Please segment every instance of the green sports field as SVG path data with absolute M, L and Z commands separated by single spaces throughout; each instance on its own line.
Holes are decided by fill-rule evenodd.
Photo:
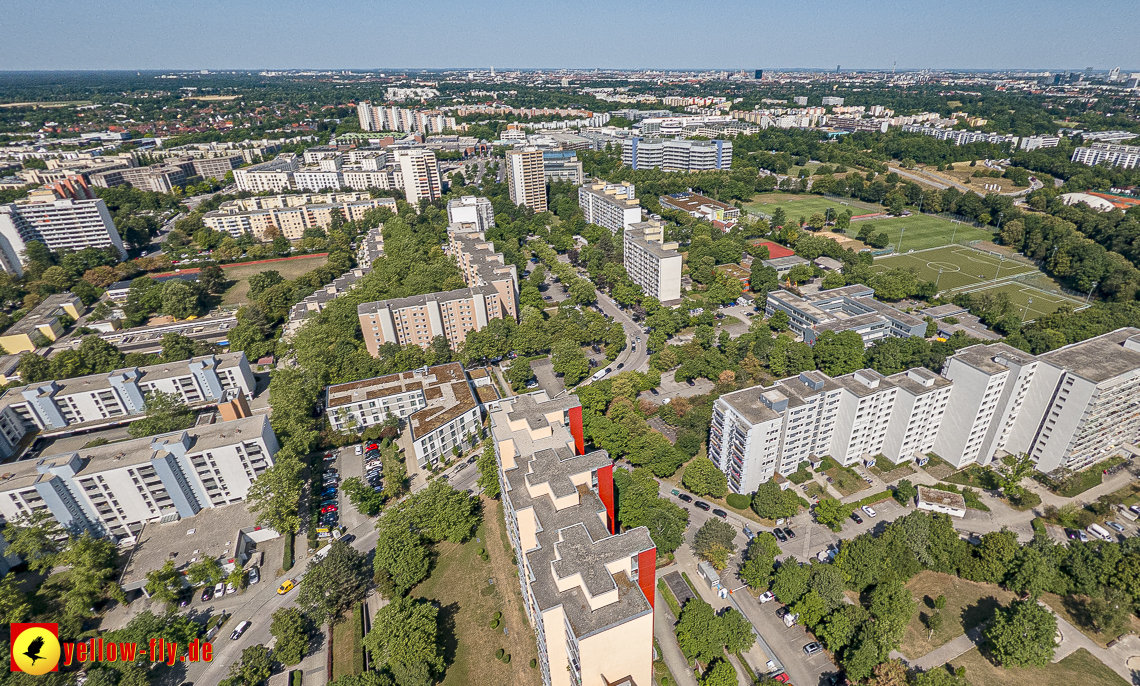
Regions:
M 833 210 L 831 219 L 848 208 L 856 215 L 878 212 L 881 208 L 877 205 L 864 203 L 853 199 L 838 200 L 817 195 L 780 193 L 780 192 L 758 194 L 744 207 L 750 211 L 770 216 L 774 213 L 777 207 L 782 207 L 790 220 L 797 220 L 801 215 L 806 219 L 816 212 L 823 213 L 829 208 Z
M 1083 308 L 1084 304 L 1081 300 L 1058 293 L 1048 292 L 1035 287 L 1017 282 L 1009 282 L 998 285 L 969 291 L 971 294 L 983 292 L 994 294 L 999 293 L 1007 293 L 1012 303 L 1018 308 L 1017 313 L 1025 321 L 1030 321 L 1055 311 L 1063 305 L 1070 305 L 1077 309 Z
M 921 280 L 936 281 L 941 292 L 964 290 L 987 283 L 1037 271 L 1033 266 L 1017 261 L 1006 259 L 965 246 L 954 245 L 876 258 L 874 268 L 879 271 L 896 268 L 910 269 L 915 271 Z

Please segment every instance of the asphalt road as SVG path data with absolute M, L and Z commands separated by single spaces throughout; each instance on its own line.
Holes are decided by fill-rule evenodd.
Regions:
M 617 303 L 604 294 L 598 293 L 597 307 L 603 312 L 622 324 L 626 335 L 626 347 L 613 362 L 607 365 L 611 370 L 611 375 L 618 372 L 618 364 L 622 365 L 621 371 L 647 371 L 649 367 L 649 356 L 646 350 L 646 336 L 642 327 L 636 323 L 628 312 L 622 310 Z M 589 384 L 589 379 L 581 385 Z M 637 350 L 632 350 L 635 345 Z M 642 340 L 638 341 L 639 336 Z

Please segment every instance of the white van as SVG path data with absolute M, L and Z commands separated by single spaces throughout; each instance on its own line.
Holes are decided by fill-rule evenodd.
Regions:
M 1109 531 L 1099 525 L 1094 523 L 1089 526 L 1087 530 L 1090 534 L 1105 541 L 1112 542 L 1116 540 L 1109 532 Z

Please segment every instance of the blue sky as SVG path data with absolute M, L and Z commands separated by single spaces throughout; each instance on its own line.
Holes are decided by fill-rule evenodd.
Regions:
M 1038 1 L 978 0 L 847 0 L 843 2 L 751 0 L 627 2 L 599 1 L 444 0 L 433 2 L 388 2 L 357 0 L 192 0 L 157 2 L 138 0 L 6 0 L 0 4 L 0 70 L 65 69 L 374 68 L 520 67 L 627 68 L 714 68 L 739 69 L 798 67 L 890 68 L 896 60 L 899 68 L 1113 68 L 1140 72 L 1140 3 L 1136 0 Z

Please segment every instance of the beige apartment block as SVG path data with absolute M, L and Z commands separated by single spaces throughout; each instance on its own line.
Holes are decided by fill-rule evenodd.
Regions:
M 517 205 L 524 205 L 532 208 L 537 213 L 548 210 L 546 190 L 544 160 L 542 151 L 534 147 L 527 147 L 517 150 L 511 150 L 506 153 L 506 172 L 511 200 Z

